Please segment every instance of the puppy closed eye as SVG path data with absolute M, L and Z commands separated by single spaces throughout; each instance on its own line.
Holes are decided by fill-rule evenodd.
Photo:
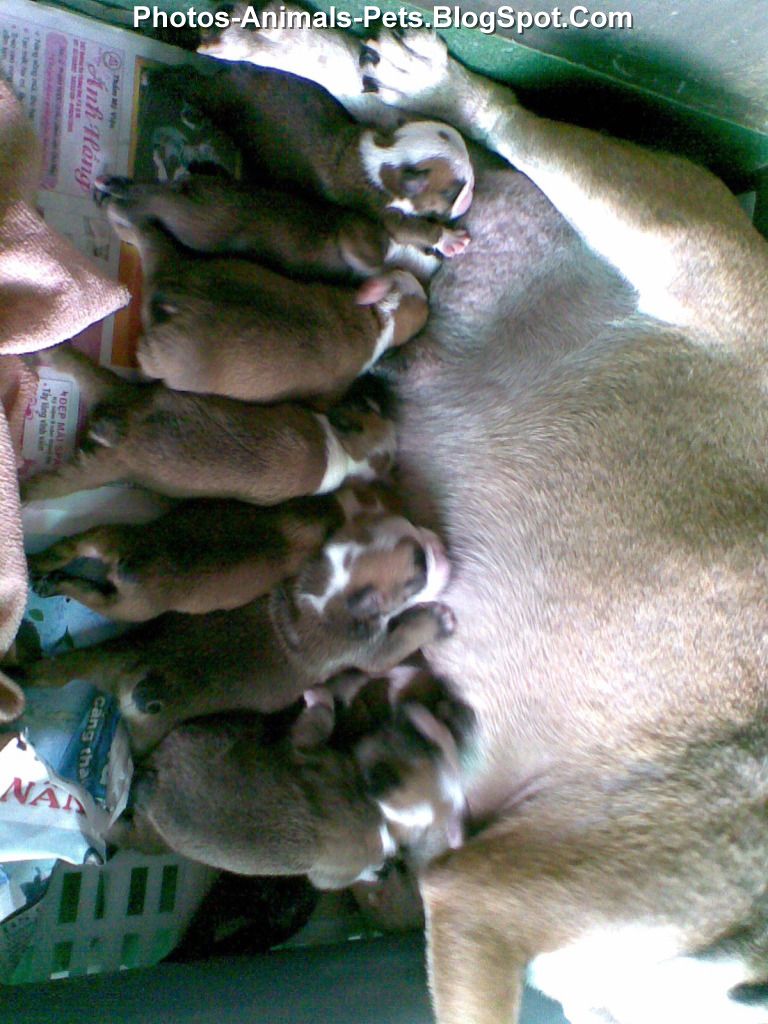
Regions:
M 420 169 L 406 166 L 402 169 L 401 180 L 403 192 L 406 196 L 415 196 L 424 191 L 428 184 L 430 173 L 428 169 Z

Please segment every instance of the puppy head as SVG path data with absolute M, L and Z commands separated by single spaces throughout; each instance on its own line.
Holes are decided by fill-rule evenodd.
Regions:
M 416 527 L 403 517 L 377 513 L 362 513 L 335 533 L 317 560 L 306 567 L 299 579 L 301 603 L 324 615 L 335 606 L 341 608 L 355 621 L 374 620 L 385 623 L 413 605 L 435 600 L 448 582 L 450 568 L 442 543 L 432 531 Z
M 466 146 L 460 134 L 450 126 L 433 121 L 413 121 L 405 124 L 388 134 L 370 131 L 364 133 L 361 139 L 360 150 L 364 168 L 371 182 L 386 192 L 390 198 L 388 206 L 410 215 L 430 215 L 450 219 L 463 215 L 471 204 L 474 186 L 474 173 Z
M 352 388 L 341 402 L 328 411 L 327 418 L 343 448 L 351 459 L 359 465 L 359 473 L 348 472 L 348 476 L 364 481 L 370 481 L 385 475 L 393 464 L 396 448 L 396 434 L 395 427 L 380 388 L 365 381 L 360 381 Z
M 434 600 L 448 582 L 449 564 L 442 545 L 434 533 L 414 526 L 404 518 L 385 513 L 362 513 L 331 536 L 320 554 L 305 564 L 296 579 L 272 591 L 270 609 L 274 627 L 288 652 L 301 657 L 303 663 L 314 667 L 319 680 L 355 663 L 355 658 L 386 630 L 390 620 L 413 605 Z
M 458 748 L 450 730 L 420 703 L 410 702 L 397 707 L 392 723 L 358 741 L 354 751 L 370 796 L 376 800 L 392 837 L 399 847 L 405 850 L 413 863 L 424 864 L 448 849 L 457 848 L 463 840 L 463 821 L 465 802 L 461 782 Z

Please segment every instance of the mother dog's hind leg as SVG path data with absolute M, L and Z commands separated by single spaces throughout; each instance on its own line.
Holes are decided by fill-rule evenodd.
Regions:
M 361 59 L 364 85 L 399 107 L 450 121 L 467 135 L 500 154 L 534 181 L 593 249 L 614 265 L 639 292 L 639 309 L 668 322 L 701 331 L 723 343 L 738 346 L 756 341 L 763 347 L 768 310 L 765 282 L 768 271 L 768 248 L 725 186 L 708 172 L 685 159 L 644 149 L 593 131 L 540 118 L 521 107 L 509 89 L 471 72 L 450 58 L 442 41 L 432 33 L 415 31 L 398 38 L 388 31 L 369 43 Z
M 697 957 L 721 937 L 734 934 L 743 920 L 754 919 L 764 929 L 759 894 L 764 884 L 762 869 L 753 875 L 754 864 L 764 864 L 764 849 L 753 858 L 746 839 L 735 841 L 728 827 L 729 811 L 716 811 L 717 788 L 697 792 L 704 779 L 694 774 L 675 808 L 653 772 L 648 778 L 616 778 L 625 788 L 606 797 L 607 779 L 534 796 L 527 805 L 427 867 L 420 881 L 426 912 L 430 983 L 438 1024 L 516 1024 L 526 969 L 530 964 L 533 984 L 563 1003 L 567 1018 L 575 1023 L 614 1019 L 626 1024 L 674 1024 L 684 1020 L 715 1024 L 765 1024 L 764 1009 L 742 1006 L 729 994 L 736 986 L 764 976 L 749 947 L 744 953 L 731 949 L 726 958 Z M 761 820 L 758 811 L 744 835 Z

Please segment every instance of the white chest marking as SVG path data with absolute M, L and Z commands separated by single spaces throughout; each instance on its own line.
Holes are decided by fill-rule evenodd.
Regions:
M 350 456 L 341 443 L 336 433 L 325 416 L 317 414 L 317 418 L 323 428 L 326 438 L 326 471 L 315 494 L 324 494 L 335 490 L 350 476 L 354 476 L 364 480 L 372 480 L 375 476 L 367 459 L 357 461 Z
M 364 548 L 360 545 L 353 542 L 329 544 L 324 551 L 324 558 L 330 569 L 330 575 L 324 592 L 320 595 L 302 594 L 300 598 L 322 615 L 327 605 L 335 596 L 344 591 L 349 582 L 350 576 L 350 567 L 357 556 L 363 552 Z
M 621 1024 L 678 1024 L 689 1021 L 698 1024 L 766 1024 L 768 1016 L 764 1007 L 747 1006 L 730 1000 L 727 991 L 747 979 L 744 965 L 735 960 L 708 961 L 677 955 L 681 941 L 673 927 L 626 926 L 598 931 L 556 952 L 540 955 L 529 965 L 528 980 L 532 985 L 563 1004 L 565 1015 L 573 1024 L 594 1019 L 593 1012 L 604 1008 Z

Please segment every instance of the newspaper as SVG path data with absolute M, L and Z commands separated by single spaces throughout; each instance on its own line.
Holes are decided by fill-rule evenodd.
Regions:
M 91 197 L 94 178 L 107 174 L 127 175 L 142 180 L 173 180 L 192 161 L 213 160 L 234 171 L 238 156 L 229 143 L 209 125 L 196 125 L 175 102 L 167 102 L 152 85 L 153 69 L 181 63 L 204 63 L 204 58 L 154 40 L 28 0 L 4 0 L 0 9 L 0 73 L 12 84 L 35 126 L 43 148 L 43 175 L 37 201 L 44 219 L 110 275 L 128 286 L 134 297 L 129 306 L 83 332 L 74 343 L 98 363 L 119 368 L 132 368 L 140 322 L 140 269 L 135 249 L 119 242 Z M 22 475 L 57 465 L 71 453 L 84 412 L 76 384 L 63 374 L 43 367 L 37 401 L 28 416 L 24 434 Z
M 91 195 L 94 178 L 107 174 L 126 175 L 144 181 L 175 179 L 192 161 L 212 160 L 235 172 L 238 153 L 214 128 L 192 119 L 157 87 L 157 70 L 172 64 L 203 62 L 204 58 L 83 17 L 26 0 L 3 0 L 0 10 L 0 74 L 11 82 L 34 124 L 43 147 L 43 173 L 37 204 L 46 221 L 133 293 L 132 304 L 82 333 L 73 343 L 99 363 L 130 374 L 140 325 L 140 268 L 135 250 L 119 242 Z M 4 978 L 20 954 L 56 857 L 77 863 L 104 857 L 104 832 L 126 804 L 131 770 L 126 731 L 114 699 L 79 681 L 59 690 L 29 690 L 26 714 L 10 728 L 21 734 L 21 740 L 0 735 L 0 922 L 0 975 Z M 23 511 L 27 550 L 38 550 L 62 535 L 82 530 L 98 522 L 141 522 L 164 511 L 167 501 L 136 488 L 114 486 L 30 506 Z M 54 467 L 71 455 L 88 411 L 75 382 L 65 374 L 43 365 L 36 398 L 27 411 L 22 444 L 23 475 Z M 113 635 L 119 628 L 69 599 L 31 595 L 25 618 L 26 628 L 34 630 L 46 655 Z

